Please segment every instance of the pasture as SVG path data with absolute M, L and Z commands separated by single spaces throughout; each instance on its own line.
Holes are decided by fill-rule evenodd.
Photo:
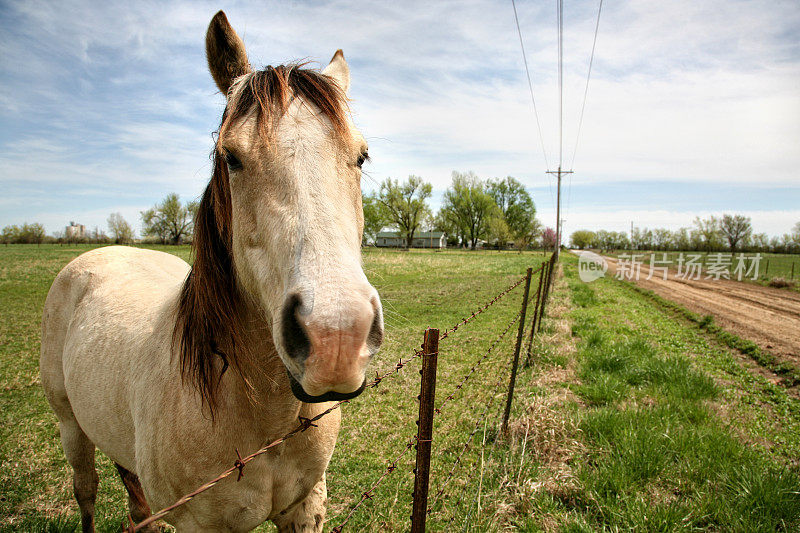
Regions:
M 677 530 L 795 531 L 800 523 L 800 401 L 750 368 L 727 349 L 625 285 L 606 278 L 588 285 L 577 280 L 574 257 L 562 258 L 564 277 L 558 279 L 541 335 L 536 341 L 533 366 L 520 372 L 509 439 L 496 438 L 514 332 L 510 332 L 436 419 L 429 529 L 433 531 L 493 531 L 510 528 L 528 531 Z M 0 377 L 2 405 L 0 432 L 0 529 L 19 531 L 75 531 L 79 526 L 77 507 L 72 498 L 70 472 L 61 450 L 55 418 L 45 400 L 38 379 L 39 324 L 42 305 L 52 279 L 62 266 L 88 248 L 12 246 L 0 248 Z M 386 319 L 386 342 L 370 368 L 383 371 L 419 347 L 425 327 L 448 328 L 546 258 L 542 253 L 369 250 L 364 253 L 365 272 L 383 297 Z M 326 532 L 343 521 L 352 506 L 398 455 L 416 430 L 417 360 L 344 407 L 342 430 L 328 473 L 329 505 Z M 440 345 L 437 399 L 453 389 L 519 310 L 521 291 L 516 290 Z M 344 531 L 401 531 L 408 530 L 413 479 L 410 454 L 403 455 L 396 468 L 352 516 Z M 116 531 L 125 516 L 123 489 L 112 464 L 98 453 L 101 482 L 98 498 L 98 531 Z M 489 413 L 440 498 L 435 497 L 484 408 Z M 188 260 L 189 247 L 163 247 Z

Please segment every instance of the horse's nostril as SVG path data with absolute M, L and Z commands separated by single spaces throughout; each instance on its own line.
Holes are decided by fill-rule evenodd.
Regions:
M 282 317 L 282 329 L 283 343 L 288 355 L 293 358 L 303 360 L 308 357 L 310 350 L 310 341 L 303 327 L 297 317 L 297 312 L 302 304 L 302 299 L 299 293 L 295 293 L 288 298 L 284 307 Z
M 380 309 L 376 308 L 373 320 L 367 338 L 367 345 L 371 353 L 373 354 L 377 352 L 381 345 L 383 340 L 384 332 L 382 316 Z

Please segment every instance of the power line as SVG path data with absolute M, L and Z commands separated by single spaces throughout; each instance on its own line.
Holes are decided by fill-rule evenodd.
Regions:
M 512 5 L 522 53 L 531 99 L 536 120 L 537 128 L 541 145 L 545 165 L 548 169 L 549 166 L 544 145 L 542 132 L 535 100 L 533 87 L 530 74 L 520 27 L 516 8 L 515 4 L 515 0 L 512 0 Z
M 603 2 L 603 0 L 600 0 L 597 15 L 596 25 L 588 70 L 586 83 L 577 132 L 574 150 L 571 162 L 570 169 L 573 169 L 575 157 L 577 150 L 582 124 L 588 92 L 589 83 L 592 67 L 599 27 L 600 18 Z
M 559 108 L 559 170 L 562 166 L 563 126 L 563 0 L 556 0 L 557 6 L 558 45 L 558 76 Z

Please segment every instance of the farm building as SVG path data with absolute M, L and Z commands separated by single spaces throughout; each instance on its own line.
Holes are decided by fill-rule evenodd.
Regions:
M 443 248 L 447 247 L 446 234 L 440 231 L 430 231 L 428 232 L 419 232 L 415 234 L 412 243 L 412 248 Z M 378 247 L 405 247 L 407 240 L 396 231 L 382 231 L 377 234 L 375 244 Z
M 78 224 L 74 222 L 70 222 L 70 225 L 66 226 L 65 231 L 65 235 L 67 239 L 82 239 L 86 237 L 85 225 L 81 224 Z

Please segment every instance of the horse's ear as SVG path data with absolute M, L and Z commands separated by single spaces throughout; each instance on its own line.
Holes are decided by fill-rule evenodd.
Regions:
M 328 65 L 323 69 L 322 74 L 329 76 L 334 79 L 345 94 L 349 94 L 350 82 L 350 71 L 341 49 L 338 49 Z
M 251 71 L 243 41 L 232 28 L 224 12 L 220 10 L 212 19 L 209 25 L 206 36 L 206 54 L 210 72 L 221 92 L 226 95 L 234 79 Z

